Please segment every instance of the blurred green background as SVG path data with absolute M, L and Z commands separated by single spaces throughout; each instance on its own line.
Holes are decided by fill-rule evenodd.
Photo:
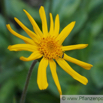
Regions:
M 39 15 L 39 11 L 38 11 L 41 5 L 43 5 L 45 9 L 47 17 L 48 23 L 49 26 L 49 13 L 52 12 L 54 19 L 57 13 L 60 17 L 60 31 L 68 24 L 73 21 L 76 21 L 76 24 L 74 28 L 70 34 L 66 39 L 63 44 L 64 45 L 81 44 L 81 43 L 85 44 L 85 43 L 90 45 L 86 48 L 82 50 L 77 50 L 65 52 L 69 55 L 78 59 L 89 63 L 93 65 L 93 66 L 90 70 L 86 70 L 74 64 L 70 63 L 71 67 L 82 75 L 88 78 L 88 83 L 86 86 L 82 84 L 75 80 L 58 66 L 57 67 L 57 72 L 61 86 L 63 94 L 64 95 L 75 95 L 79 94 L 90 95 L 92 94 L 101 95 L 103 94 L 103 0 L 0 0 L 0 103 L 19 103 L 20 98 L 25 82 L 28 71 L 32 61 L 28 62 L 24 62 L 20 60 L 19 59 L 20 56 L 29 56 L 29 54 L 31 53 L 22 51 L 18 52 L 12 52 L 7 49 L 8 46 L 14 44 L 23 43 L 23 41 L 13 35 L 7 30 L 6 25 L 6 24 L 10 23 L 10 24 L 14 30 L 22 35 L 27 36 L 28 36 L 17 24 L 14 20 L 13 18 L 16 17 L 30 29 L 33 30 L 32 26 L 29 21 L 27 17 L 23 11 L 23 9 L 26 9 L 33 17 L 41 28 L 41 21 Z M 25 103 L 58 103 L 60 102 L 59 98 L 59 94 L 56 87 L 51 74 L 49 67 L 47 68 L 47 72 L 49 87 L 45 90 L 41 91 L 38 89 L 37 82 L 37 74 L 38 64 L 40 63 L 37 63 L 33 71 L 30 81 L 28 89 Z

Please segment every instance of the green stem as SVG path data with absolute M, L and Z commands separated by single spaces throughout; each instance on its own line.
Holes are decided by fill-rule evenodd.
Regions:
M 26 81 L 23 92 L 21 98 L 20 103 L 24 103 L 25 101 L 26 94 L 29 82 L 33 68 L 37 62 L 37 60 L 34 60 L 33 63 L 32 63 L 28 73 Z

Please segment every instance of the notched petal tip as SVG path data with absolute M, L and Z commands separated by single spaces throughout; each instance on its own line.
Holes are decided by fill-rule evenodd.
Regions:
M 9 49 L 9 51 L 17 51 L 17 49 L 13 49 L 11 45 L 9 45 L 7 49 Z
M 75 26 L 76 21 L 72 21 L 72 22 Z
M 85 44 L 84 48 L 86 48 L 88 45 L 89 44 Z
M 85 49 L 88 45 L 89 44 L 84 44 Z
M 24 12 L 27 12 L 25 11 L 27 10 L 23 9 Z
M 88 81 L 88 79 L 87 78 L 83 76 L 82 78 L 84 79 L 83 84 L 86 85 L 87 85 Z
M 11 30 L 11 28 L 10 24 L 6 24 L 7 29 L 10 30 Z
M 52 13 L 49 13 L 50 16 L 52 16 Z
M 64 54 L 64 59 L 68 61 L 76 64 L 87 70 L 88 70 L 92 69 L 90 68 L 94 66 L 90 64 L 79 60 L 69 56 L 66 54 Z
M 11 28 L 10 24 L 6 24 L 7 29 L 10 30 Z
M 11 24 L 6 24 L 6 26 L 10 25 Z
M 55 18 L 55 22 L 59 20 L 59 14 L 57 14 Z
M 43 5 L 42 7 L 41 5 L 40 9 L 44 9 Z
M 73 29 L 76 23 L 76 21 L 73 21 L 70 23 L 73 27 Z
M 93 66 L 93 65 L 87 63 L 87 65 L 83 66 L 86 70 L 90 70 Z
M 43 6 L 41 6 L 39 10 L 39 13 L 45 11 Z
M 27 15 L 28 13 L 24 8 L 23 10 Z
M 69 23 L 60 33 L 57 38 L 58 41 L 59 39 L 59 43 L 62 44 L 66 38 L 70 33 L 74 27 L 76 22 L 77 21 L 72 21 L 74 22 Z
M 93 67 L 92 63 L 91 65 L 90 63 L 90 67 Z
M 94 66 L 90 64 L 89 65 L 87 69 L 88 70 L 89 70 Z
M 10 28 L 10 24 L 6 24 L 7 29 L 9 26 Z
M 76 21 L 73 21 L 70 23 L 73 27 L 73 29 L 76 23 Z
M 45 87 L 41 86 L 37 83 L 40 90 L 44 90 L 47 89 L 48 85 L 48 83 L 44 86 Z
M 73 78 L 78 81 L 84 85 L 87 85 L 88 81 L 88 79 L 86 77 L 82 76 L 80 77 L 82 78 L 78 78 L 74 76 Z
M 11 49 L 11 45 L 9 45 L 7 49 L 11 50 L 9 49 Z
M 39 14 L 42 22 L 42 30 L 44 35 L 47 36 L 48 34 L 48 28 L 47 23 L 46 14 L 43 6 L 41 6 L 39 10 Z
M 88 81 L 88 79 L 84 77 L 85 81 L 85 82 L 82 84 L 87 85 Z
M 88 83 L 88 79 L 85 77 L 81 75 L 72 69 L 66 61 L 60 58 L 56 60 L 58 64 L 59 64 L 62 69 L 63 67 L 64 72 L 65 71 L 70 75 L 76 80 L 85 85 Z
M 58 14 L 55 16 L 59 18 L 59 14 Z
M 14 17 L 14 19 L 17 23 L 18 19 L 18 18 Z
M 20 60 L 24 61 L 28 61 L 27 58 L 26 58 L 22 56 L 21 55 Z
M 88 46 L 88 44 L 86 44 L 84 45 Z
M 14 18 L 15 22 L 17 19 L 15 16 Z

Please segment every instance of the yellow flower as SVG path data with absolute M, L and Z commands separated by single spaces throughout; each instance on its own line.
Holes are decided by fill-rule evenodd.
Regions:
M 42 57 L 38 68 L 37 81 L 38 86 L 40 90 L 43 90 L 47 88 L 48 86 L 47 78 L 46 73 L 46 69 L 48 65 L 49 64 L 52 75 L 53 78 L 58 90 L 61 96 L 62 93 L 60 84 L 58 78 L 56 70 L 56 65 L 55 61 L 59 64 L 62 69 L 72 76 L 72 77 L 80 82 L 85 85 L 88 83 L 88 79 L 83 76 L 82 76 L 72 69 L 69 64 L 64 60 L 74 63 L 88 70 L 92 67 L 92 65 L 81 61 L 71 57 L 65 54 L 64 52 L 69 50 L 82 49 L 87 47 L 89 45 L 87 44 L 81 44 L 65 46 L 62 46 L 62 44 L 66 37 L 69 35 L 73 28 L 75 24 L 75 21 L 74 21 L 69 24 L 59 33 L 60 25 L 59 19 L 59 15 L 57 13 L 54 24 L 53 19 L 51 12 L 50 15 L 50 29 L 48 33 L 48 28 L 47 23 L 45 11 L 43 6 L 41 6 L 39 10 L 40 17 L 42 22 L 42 32 L 35 21 L 27 11 L 25 9 L 24 11 L 26 14 L 32 25 L 35 32 L 35 33 L 27 28 L 24 24 L 15 17 L 15 20 L 21 27 L 30 37 L 31 38 L 28 38 L 19 34 L 13 30 L 12 29 L 9 24 L 6 25 L 9 31 L 14 35 L 23 40 L 26 44 L 17 44 L 8 46 L 8 49 L 11 51 L 23 51 L 23 50 L 32 52 L 32 54 L 27 58 L 22 56 L 21 55 L 20 60 L 25 61 L 29 61 L 41 58 Z

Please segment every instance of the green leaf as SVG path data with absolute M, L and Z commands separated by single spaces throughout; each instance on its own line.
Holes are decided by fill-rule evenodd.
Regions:
M 19 89 L 22 91 L 24 87 L 29 69 L 31 65 L 29 65 L 29 67 L 26 66 L 26 68 L 16 74 L 15 80 L 16 82 L 15 82 Z M 35 66 L 32 72 L 32 75 L 31 75 L 30 81 L 29 81 L 28 92 L 34 92 L 34 91 L 36 92 L 36 91 L 39 91 L 39 89 L 37 85 L 37 68 L 38 68 L 38 63 Z M 27 63 L 28 64 L 28 63 Z M 29 64 L 30 64 L 30 63 Z
M 79 5 L 80 4 L 80 0 L 53 0 L 53 4 L 52 9 L 53 14 L 56 14 L 54 15 L 59 14 L 60 15 L 60 19 L 62 22 L 63 18 L 67 18 L 70 17 L 73 13 L 74 15 L 74 13 Z M 65 12 L 64 13 L 64 11 L 65 11 Z
M 35 93 L 35 92 L 27 95 L 26 101 L 29 103 L 60 103 L 60 99 L 56 97 L 50 93 L 46 90 L 38 92 Z
M 103 78 L 102 80 L 103 76 L 103 61 L 101 61 L 101 62 L 94 65 L 94 68 L 91 69 L 91 76 L 96 86 L 100 88 L 103 87 Z
M 36 21 L 36 22 L 39 21 L 40 21 L 39 13 L 38 10 L 35 9 L 31 7 L 27 4 L 24 2 L 20 0 L 6 0 L 6 4 L 7 10 L 8 15 L 13 18 L 16 17 L 21 21 L 28 27 L 32 27 L 30 24 L 30 23 L 26 15 L 23 11 L 23 9 L 27 10 Z
M 9 80 L 2 85 L 0 92 L 0 103 L 11 103 L 13 100 L 12 95 L 13 97 L 14 87 L 14 83 L 12 79 Z
M 101 40 L 97 40 L 93 42 L 93 45 L 91 49 L 92 49 L 91 53 L 90 54 L 90 60 L 92 64 L 98 63 L 102 61 L 103 59 L 103 54 L 102 56 L 103 52 L 103 49 L 102 44 L 103 46 L 103 41 Z
M 79 93 L 79 89 L 80 90 L 82 85 L 69 85 L 65 92 L 65 95 L 75 95 Z
M 100 4 L 103 4 L 103 0 L 90 0 L 90 2 L 88 6 L 88 10 L 89 12 L 93 10 L 94 8 Z
M 5 20 L 1 14 L 0 15 L 0 33 L 5 33 L 3 34 L 7 35 L 6 32 L 7 34 L 6 24 Z
M 92 23 L 91 28 L 92 26 L 91 32 L 93 36 L 94 37 L 98 36 L 98 35 L 103 29 L 103 14 L 97 16 L 99 17 Z
M 103 14 L 103 0 L 97 0 L 99 1 L 95 0 L 95 1 L 99 3 L 95 3 L 97 4 L 95 5 L 94 6 L 89 13 L 89 21 L 94 22 L 98 17 L 98 16 Z M 92 3 L 94 2 L 93 0 Z
M 13 71 L 8 69 L 9 70 L 4 70 L 4 71 L 0 73 L 0 83 L 1 83 L 6 80 L 9 80 L 7 79 L 14 75 L 14 72 Z M 2 78 L 2 79 L 1 80 L 1 78 Z
M 0 33 L 0 49 L 5 49 L 8 45 L 8 43 L 7 38 L 6 40 L 3 33 Z

